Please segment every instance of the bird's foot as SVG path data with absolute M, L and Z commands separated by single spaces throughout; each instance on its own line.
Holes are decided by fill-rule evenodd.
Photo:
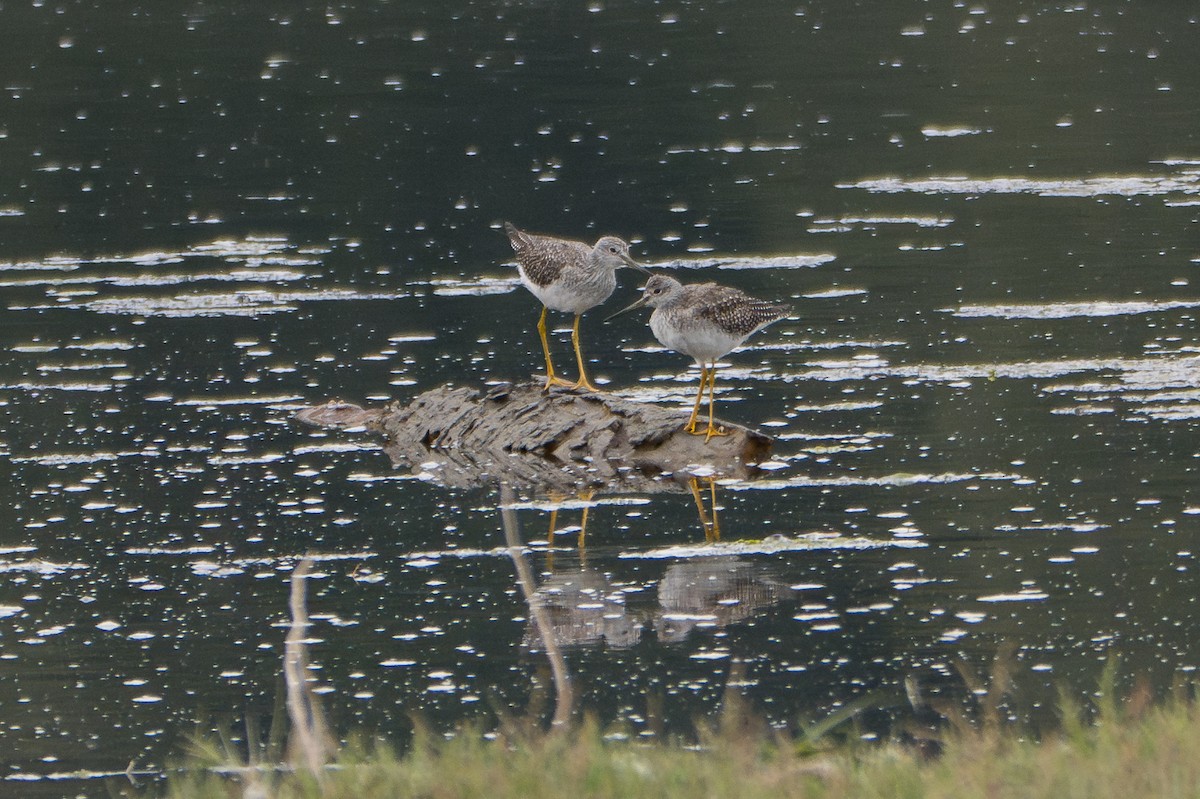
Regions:
M 602 393 L 602 389 L 592 383 L 585 377 L 572 384 L 568 384 L 568 388 L 572 390 L 582 390 L 593 393 Z
M 576 384 L 552 374 L 546 378 L 546 381 L 543 387 L 543 391 L 547 393 L 555 386 L 563 387 L 569 389 L 573 389 L 577 387 L 577 384 Z

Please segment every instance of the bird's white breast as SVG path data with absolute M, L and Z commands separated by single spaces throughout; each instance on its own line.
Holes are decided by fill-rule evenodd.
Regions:
M 522 284 L 547 307 L 557 311 L 579 314 L 605 301 L 612 293 L 616 285 L 616 278 L 612 270 L 603 268 L 592 271 L 586 271 L 579 269 L 565 269 L 558 279 L 544 286 L 539 286 L 529 279 L 523 267 L 517 266 Z
M 701 363 L 712 363 L 739 345 L 743 339 L 739 336 L 733 335 L 713 324 L 702 321 L 693 324 L 677 325 L 671 315 L 657 308 L 651 316 L 649 324 L 657 340 L 667 348 L 688 355 Z

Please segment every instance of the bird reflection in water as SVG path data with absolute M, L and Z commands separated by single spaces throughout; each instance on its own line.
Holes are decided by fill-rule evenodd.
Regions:
M 755 563 L 731 557 L 708 557 L 683 561 L 668 567 L 658 585 L 659 606 L 653 625 L 661 642 L 682 642 L 694 628 L 720 628 L 751 618 L 763 609 L 776 603 L 788 593 L 788 589 L 772 577 L 768 570 Z M 694 500 L 707 544 L 721 541 L 715 477 L 694 477 L 689 478 L 689 488 Z M 710 511 L 705 509 L 704 493 L 708 494 Z
M 558 506 L 550 510 L 545 569 L 548 574 L 536 588 L 542 623 L 531 619 L 521 644 L 529 650 L 541 650 L 547 636 L 563 647 L 602 644 L 615 648 L 635 647 L 646 629 L 653 628 L 662 642 L 682 642 L 693 629 L 719 628 L 747 620 L 789 595 L 789 589 L 758 563 L 737 558 L 713 555 L 685 560 L 669 565 L 658 583 L 658 607 L 651 609 L 630 608 L 626 602 L 626 588 L 612 580 L 611 575 L 587 565 L 588 504 L 584 508 L 578 535 L 578 561 L 574 568 L 561 568 L 557 563 L 554 542 L 558 529 Z M 715 478 L 711 476 L 692 476 L 687 481 L 706 544 L 717 544 L 722 540 Z M 590 490 L 577 495 L 580 501 L 590 504 L 595 492 Z M 561 496 L 554 498 L 557 504 L 565 501 Z
M 586 532 L 594 489 L 578 493 L 577 498 L 584 503 L 577 536 L 579 568 L 556 571 L 554 542 L 558 531 L 558 506 L 551 508 L 547 538 L 546 569 L 551 574 L 536 590 L 545 611 L 545 617 L 550 631 L 556 640 L 566 645 L 584 645 L 603 642 L 612 647 L 623 648 L 635 645 L 640 639 L 644 624 L 627 612 L 622 591 L 611 583 L 607 574 L 586 566 Z M 527 648 L 536 649 L 544 633 L 531 625 L 526 631 L 522 644 Z M 558 504 L 564 500 L 560 494 L 551 497 Z
M 555 638 L 564 644 L 577 646 L 603 642 L 610 647 L 623 648 L 634 646 L 640 640 L 644 624 L 629 611 L 625 604 L 623 591 L 613 585 L 606 574 L 586 567 L 550 575 L 536 590 L 544 605 L 549 626 Z M 531 628 L 525 634 L 522 644 L 528 648 L 537 648 L 539 633 Z
M 785 597 L 789 591 L 765 569 L 757 564 L 734 557 L 710 557 L 683 561 L 668 567 L 658 585 L 659 607 L 653 625 L 661 642 L 681 642 L 696 628 L 721 628 L 747 620 Z

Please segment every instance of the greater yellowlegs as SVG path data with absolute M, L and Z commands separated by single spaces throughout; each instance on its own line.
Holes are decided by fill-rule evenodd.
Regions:
M 700 384 L 691 416 L 685 428 L 690 433 L 710 437 L 727 433 L 714 425 L 713 398 L 716 364 L 719 359 L 740 345 L 753 333 L 789 315 L 792 310 L 786 305 L 753 298 L 737 289 L 712 283 L 685 285 L 668 276 L 657 274 L 649 279 L 639 300 L 608 319 L 642 306 L 655 308 L 648 323 L 657 340 L 670 349 L 693 357 L 701 369 Z M 709 417 L 707 429 L 700 431 L 696 430 L 696 421 L 706 384 L 709 392 Z
M 615 269 L 628 266 L 650 274 L 630 256 L 628 243 L 619 238 L 611 236 L 601 237 L 593 247 L 579 241 L 527 233 L 505 221 L 504 227 L 516 256 L 521 281 L 544 305 L 537 326 L 546 360 L 547 376 L 545 391 L 558 384 L 573 389 L 600 390 L 588 380 L 579 342 L 579 326 L 582 313 L 606 300 L 616 288 Z M 556 376 L 550 354 L 545 325 L 547 308 L 575 314 L 572 339 L 579 370 L 579 379 L 574 384 Z

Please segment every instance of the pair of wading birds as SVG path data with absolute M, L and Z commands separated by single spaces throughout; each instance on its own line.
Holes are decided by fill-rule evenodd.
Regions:
M 740 290 L 712 283 L 685 285 L 666 275 L 651 273 L 631 257 L 628 243 L 614 236 L 601 237 L 593 247 L 582 242 L 524 232 L 507 222 L 503 225 L 516 255 L 521 281 L 544 305 L 537 326 L 547 365 L 546 391 L 557 385 L 571 389 L 600 390 L 588 380 L 579 342 L 579 328 L 581 313 L 606 301 L 616 287 L 615 270 L 627 266 L 650 275 L 640 299 L 604 321 L 644 305 L 654 308 L 648 324 L 658 341 L 667 348 L 694 358 L 701 370 L 700 384 L 686 432 L 708 438 L 727 433 L 713 423 L 713 388 L 717 361 L 744 342 L 751 334 L 791 314 L 789 306 L 753 298 Z M 550 354 L 545 325 L 547 309 L 573 313 L 572 339 L 580 377 L 574 384 L 556 376 Z M 697 418 L 706 385 L 708 390 L 708 426 L 698 431 Z

